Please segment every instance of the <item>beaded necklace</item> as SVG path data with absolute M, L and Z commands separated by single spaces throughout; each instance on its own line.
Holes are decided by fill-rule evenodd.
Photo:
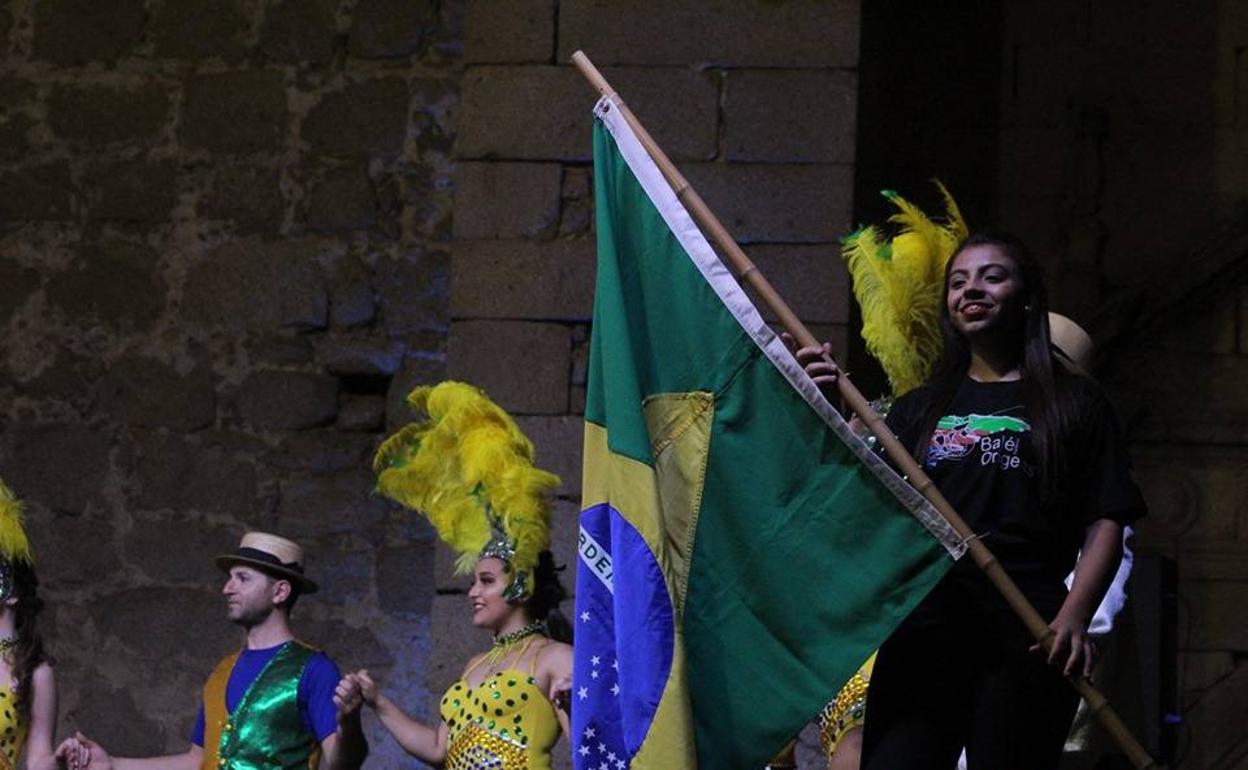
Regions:
M 490 651 L 486 653 L 483 662 L 487 663 L 491 668 L 499 663 L 516 649 L 520 643 L 535 635 L 546 635 L 547 631 L 545 623 L 541 621 L 534 621 L 514 631 L 496 636 Z

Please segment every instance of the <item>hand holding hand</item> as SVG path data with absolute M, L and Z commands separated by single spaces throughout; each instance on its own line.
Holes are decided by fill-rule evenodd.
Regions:
M 553 678 L 552 679 L 548 694 L 548 698 L 557 708 L 566 712 L 570 712 L 570 697 L 572 686 L 572 681 L 571 677 L 566 675 Z
M 333 701 L 336 707 L 339 719 L 357 714 L 363 702 L 361 690 L 355 674 L 349 674 L 344 676 L 336 686 Z
M 375 707 L 378 695 L 378 687 L 374 680 L 372 680 L 367 670 L 363 669 L 353 675 L 354 679 L 359 687 L 361 696 L 365 704 L 371 707 Z
M 58 747 L 54 755 L 60 766 L 73 770 L 112 770 L 112 758 L 99 744 L 92 741 L 78 731 L 74 737 L 66 739 Z

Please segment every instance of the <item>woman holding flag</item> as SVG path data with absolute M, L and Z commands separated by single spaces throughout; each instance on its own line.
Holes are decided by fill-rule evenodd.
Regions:
M 459 570 L 474 574 L 468 597 L 473 609 L 473 624 L 494 633 L 492 648 L 469 661 L 460 678 L 449 687 L 440 703 L 441 724 L 432 727 L 418 722 L 382 693 L 365 669 L 345 676 L 338 686 L 337 697 L 344 701 L 361 701 L 373 708 L 384 726 L 408 753 L 426 762 L 456 770 L 484 767 L 549 769 L 551 751 L 561 732 L 568 733 L 567 695 L 571 686 L 571 627 L 557 607 L 565 597 L 549 547 L 549 503 L 545 494 L 559 484 L 558 478 L 533 466 L 533 447 L 509 415 L 472 385 L 446 381 L 434 387 L 419 387 L 408 397 L 409 405 L 429 419 L 403 428 L 380 447 L 374 465 L 381 493 L 427 517 L 443 540 L 459 553 Z
M 1086 627 L 1118 566 L 1123 526 L 1143 514 L 1143 502 L 1131 476 L 1121 434 L 1107 401 L 1092 380 L 1071 373 L 1055 360 L 1049 335 L 1047 296 L 1039 268 L 1022 242 L 1006 234 L 982 233 L 966 237 L 946 265 L 940 316 L 942 355 L 930 381 L 900 398 L 888 415 L 887 424 L 912 451 L 947 499 L 984 540 L 1041 615 L 1051 619 L 1052 645 L 1042 654 L 1002 598 L 973 563 L 959 562 L 881 647 L 867 696 L 863 759 L 864 768 L 953 768 L 965 744 L 970 768 L 1055 768 L 1078 698 L 1062 677 L 1090 673 L 1094 653 Z M 819 385 L 832 385 L 839 373 L 825 346 L 800 349 L 796 355 Z M 1069 593 L 1062 582 L 1082 550 Z

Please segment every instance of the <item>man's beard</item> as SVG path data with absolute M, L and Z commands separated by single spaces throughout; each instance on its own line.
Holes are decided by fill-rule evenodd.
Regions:
M 245 629 L 249 629 L 264 622 L 271 613 L 273 608 L 266 606 L 255 608 L 241 608 L 238 614 L 229 618 L 232 623 L 242 626 Z

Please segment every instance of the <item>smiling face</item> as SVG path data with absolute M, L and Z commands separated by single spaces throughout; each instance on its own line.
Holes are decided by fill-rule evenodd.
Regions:
M 1024 286 L 1016 263 L 995 245 L 984 244 L 967 247 L 954 257 L 948 273 L 946 296 L 946 308 L 955 329 L 973 343 L 986 337 L 1013 333 L 1021 328 L 1024 318 Z
M 506 570 L 503 560 L 493 557 L 487 557 L 479 560 L 476 564 L 473 583 L 468 593 L 473 612 L 472 621 L 475 626 L 496 631 L 506 625 L 514 614 L 521 611 L 520 607 L 510 604 L 502 595 L 512 579 L 512 573 Z

